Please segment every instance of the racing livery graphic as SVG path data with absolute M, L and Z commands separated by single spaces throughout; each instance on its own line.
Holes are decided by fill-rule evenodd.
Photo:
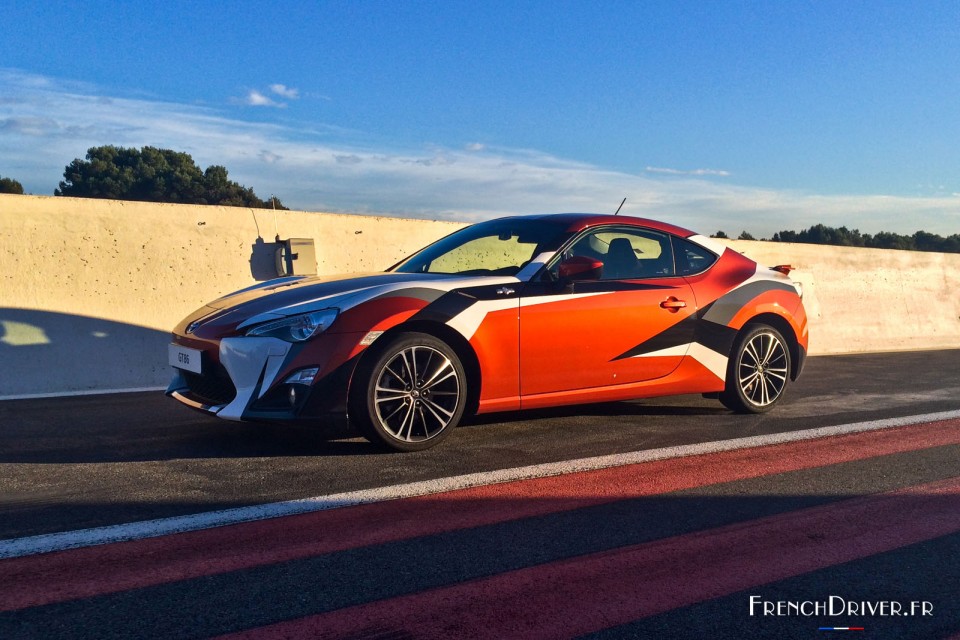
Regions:
M 382 273 L 323 277 L 286 277 L 262 283 L 216 300 L 189 315 L 174 330 L 168 358 L 176 373 L 166 393 L 193 408 L 231 420 L 319 423 L 339 416 L 373 442 L 402 451 L 426 449 L 445 438 L 465 414 L 693 393 L 715 397 L 735 412 L 760 413 L 771 409 L 801 372 L 809 343 L 801 287 L 789 279 L 789 267 L 766 268 L 710 239 L 670 224 L 637 218 L 580 213 L 502 218 L 460 229 Z

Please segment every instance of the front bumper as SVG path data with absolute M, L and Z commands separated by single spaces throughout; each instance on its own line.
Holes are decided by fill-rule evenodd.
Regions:
M 223 338 L 219 344 L 219 363 L 210 355 L 203 359 L 203 376 L 174 368 L 175 374 L 165 394 L 193 409 L 228 420 L 240 420 L 320 423 L 332 418 L 336 423 L 338 414 L 345 417 L 347 390 L 356 361 L 356 357 L 325 373 L 322 368 L 312 385 L 283 383 L 303 359 L 300 352 L 303 347 L 274 338 L 250 337 Z
M 291 344 L 275 338 L 234 337 L 221 339 L 219 346 L 219 368 L 206 358 L 203 364 L 205 371 L 203 375 L 197 375 L 177 369 L 175 377 L 166 393 L 193 408 L 216 414 L 220 418 L 238 421 L 243 419 L 243 414 L 253 402 L 263 396 L 275 381 L 290 350 Z M 228 395 L 224 390 L 230 386 L 234 389 L 233 398 L 224 403 L 224 398 Z M 204 388 L 219 388 L 219 392 L 204 392 Z

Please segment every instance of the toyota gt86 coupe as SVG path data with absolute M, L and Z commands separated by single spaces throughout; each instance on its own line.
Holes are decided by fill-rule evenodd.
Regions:
M 176 373 L 166 394 L 193 408 L 230 420 L 320 424 L 338 415 L 372 442 L 400 451 L 424 450 L 446 438 L 464 415 L 694 393 L 716 398 L 735 412 L 758 413 L 770 410 L 802 371 L 809 337 L 800 285 L 788 278 L 789 266 L 767 268 L 710 239 L 674 225 L 638 218 L 581 213 L 501 218 L 465 227 L 429 246 L 384 272 L 323 277 L 285 277 L 261 283 L 218 299 L 190 314 L 174 330 L 168 358 Z

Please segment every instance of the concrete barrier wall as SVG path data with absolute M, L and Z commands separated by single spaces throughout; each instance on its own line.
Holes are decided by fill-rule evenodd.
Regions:
M 953 348 L 960 348 L 960 254 L 947 254 L 829 246 L 745 241 L 727 241 L 728 245 L 765 265 L 790 264 L 798 268 L 790 276 L 803 284 L 805 307 L 810 317 L 811 354 L 824 354 Z
M 171 328 L 186 314 L 214 298 L 255 283 L 252 260 L 274 241 L 274 236 L 315 238 L 318 273 L 325 274 L 382 270 L 426 244 L 461 227 L 456 223 L 375 217 L 278 211 L 232 208 L 31 196 L 0 195 L 0 352 L 4 365 L 0 370 L 0 398 L 16 395 L 165 386 L 171 376 L 165 354 Z
M 0 397 L 36 394 L 164 386 L 170 374 L 165 361 L 169 329 L 188 312 L 223 294 L 252 284 L 259 260 L 269 253 L 275 235 L 315 239 L 318 274 L 382 270 L 418 248 L 459 228 L 459 223 L 364 216 L 145 203 L 32 196 L 0 195 L 0 351 L 4 365 L 0 371 Z M 793 275 L 803 283 L 811 325 L 811 352 L 817 354 L 904 349 L 960 347 L 960 255 L 951 255 L 752 242 L 731 241 L 729 245 L 766 265 L 790 263 L 799 268 Z

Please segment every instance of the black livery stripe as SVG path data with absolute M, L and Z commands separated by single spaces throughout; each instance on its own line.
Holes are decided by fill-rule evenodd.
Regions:
M 388 292 L 375 297 L 373 300 L 400 297 L 413 298 L 423 300 L 430 303 L 448 293 L 439 289 L 424 287 L 411 287 Z
M 792 286 L 785 283 L 768 280 L 760 280 L 730 291 L 708 306 L 703 318 L 719 325 L 728 325 L 731 321 L 751 300 L 764 293 L 774 290 L 782 290 L 796 294 L 796 289 Z
M 697 316 L 700 320 L 697 325 L 695 341 L 704 346 L 718 353 L 728 356 L 732 350 L 734 341 L 738 333 L 736 329 L 705 319 L 714 303 L 710 304 L 698 312 Z
M 461 291 L 452 291 L 444 294 L 414 314 L 410 321 L 431 321 L 446 324 L 452 319 L 472 306 L 477 302 L 477 298 L 466 294 Z
M 582 294 L 591 293 L 613 292 L 636 291 L 661 290 L 674 290 L 680 288 L 674 285 L 660 284 L 652 284 L 644 282 L 634 282 L 618 280 L 600 280 L 596 281 L 588 281 L 576 282 L 574 285 L 574 293 Z
M 523 286 L 520 282 L 514 283 L 504 283 L 462 288 L 442 294 L 414 315 L 410 321 L 419 321 L 423 320 L 437 322 L 445 324 L 468 309 L 475 304 L 484 301 L 506 299 L 510 297 L 496 292 L 505 288 L 511 289 L 517 292 Z
M 659 351 L 692 343 L 694 339 L 698 321 L 696 315 L 691 315 L 660 333 L 614 358 L 613 361 L 640 356 Z

